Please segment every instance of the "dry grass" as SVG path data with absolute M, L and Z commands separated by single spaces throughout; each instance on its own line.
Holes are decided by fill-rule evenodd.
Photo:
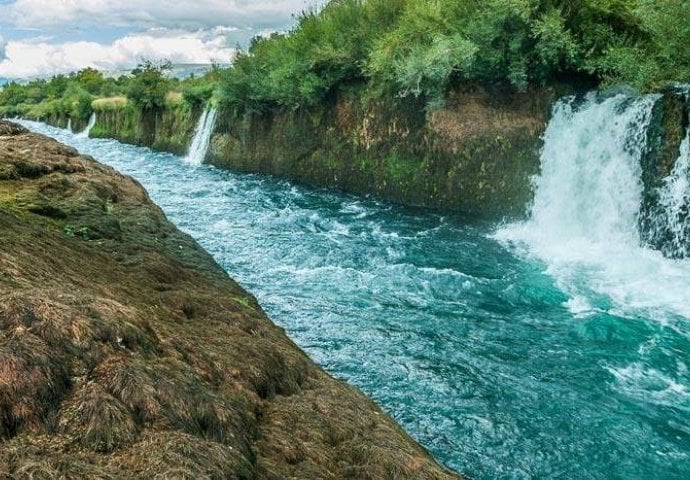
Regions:
M 128 102 L 127 98 L 124 96 L 117 96 L 113 97 L 101 98 L 93 100 L 92 105 L 92 109 L 97 112 L 114 111 L 123 109 L 127 106 Z
M 94 382 L 90 382 L 75 386 L 72 395 L 63 401 L 62 408 L 59 415 L 58 430 L 68 438 L 79 443 L 83 448 L 99 452 L 107 453 L 131 444 L 135 441 L 138 435 L 138 428 L 131 412 L 100 385 Z
M 125 454 L 114 458 L 111 464 L 119 470 L 129 471 L 138 477 L 160 480 L 173 479 L 195 479 L 199 478 L 218 479 L 255 479 L 253 466 L 242 457 L 240 453 L 214 442 L 205 441 L 191 435 L 177 432 L 159 432 L 144 436 L 142 441 Z
M 452 144 L 459 144 L 478 135 L 486 135 L 490 132 L 509 132 L 516 131 L 541 132 L 544 128 L 546 121 L 545 115 L 534 114 L 539 109 L 532 104 L 529 94 L 514 94 L 514 105 L 495 104 L 495 98 L 485 91 L 472 92 L 461 95 L 462 100 L 451 99 L 449 107 L 431 112 L 428 117 L 428 128 L 446 141 Z
M 168 106 L 177 106 L 183 103 L 183 95 L 181 92 L 171 91 L 166 94 L 165 101 Z
M 150 478 L 298 478 L 406 478 L 439 479 L 452 478 L 363 395 L 325 375 L 264 315 L 256 301 L 231 280 L 193 240 L 173 227 L 137 183 L 44 137 L 30 135 L 0 122 L 0 170 L 12 173 L 0 179 L 0 335 L 0 478 Z

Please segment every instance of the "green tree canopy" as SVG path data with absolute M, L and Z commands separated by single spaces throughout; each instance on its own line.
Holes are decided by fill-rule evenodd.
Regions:
M 166 74 L 171 70 L 172 66 L 171 61 L 157 61 L 145 60 L 132 71 L 132 78 L 129 83 L 127 94 L 130 100 L 136 105 L 143 110 L 152 110 L 162 108 L 165 103 L 165 98 L 169 89 L 170 81 Z
M 74 78 L 79 85 L 90 94 L 95 95 L 99 94 L 104 83 L 104 75 L 99 71 L 90 67 L 81 70 L 75 74 Z

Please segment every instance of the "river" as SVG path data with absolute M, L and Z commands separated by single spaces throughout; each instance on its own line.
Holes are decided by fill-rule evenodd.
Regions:
M 174 223 L 194 237 L 242 285 L 256 295 L 265 310 L 310 356 L 330 373 L 363 389 L 444 464 L 475 479 L 581 478 L 588 479 L 637 478 L 690 479 L 690 261 L 665 259 L 659 252 L 640 247 L 635 233 L 640 191 L 637 147 L 653 98 L 631 101 L 616 98 L 575 109 L 565 102 L 557 109 L 546 136 L 542 177 L 536 181 L 537 197 L 530 221 L 501 226 L 456 215 L 406 208 L 318 189 L 300 187 L 278 179 L 229 172 L 188 162 L 183 158 L 109 140 L 90 139 L 39 123 L 22 122 L 33 130 L 53 137 L 139 180 Z

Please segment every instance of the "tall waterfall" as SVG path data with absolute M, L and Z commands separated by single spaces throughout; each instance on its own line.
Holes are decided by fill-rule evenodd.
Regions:
M 196 165 L 202 164 L 206 156 L 215 125 L 217 112 L 215 108 L 207 107 L 200 118 L 196 128 L 194 137 L 186 157 L 187 162 Z
M 97 113 L 93 112 L 90 117 L 88 123 L 86 127 L 83 131 L 78 134 L 78 137 L 83 138 L 88 138 L 90 134 L 90 132 L 93 128 L 95 125 L 97 119 L 96 114 Z
M 68 120 L 68 121 L 66 129 L 71 132 L 72 130 L 72 121 L 70 117 Z
M 594 241 L 639 244 L 638 219 L 643 189 L 640 161 L 645 147 L 647 129 L 656 97 L 652 96 L 634 99 L 621 95 L 600 101 L 592 93 L 582 106 L 576 107 L 572 98 L 556 105 L 553 118 L 547 130 L 542 158 L 542 174 L 537 182 L 531 222 L 540 234 L 555 241 L 564 238 L 586 238 Z
M 536 257 L 545 263 L 547 270 L 570 297 L 566 306 L 577 313 L 616 306 L 654 311 L 658 318 L 661 309 L 690 318 L 690 306 L 687 302 L 687 286 L 690 282 L 690 260 L 675 261 L 665 258 L 661 252 L 643 247 L 639 227 L 643 194 L 641 159 L 646 149 L 647 132 L 658 96 L 631 97 L 620 95 L 602 100 L 592 93 L 580 104 L 574 99 L 563 100 L 554 107 L 553 117 L 545 133 L 541 164 L 541 174 L 535 181 L 535 198 L 528 221 L 507 226 L 496 234 L 497 238 L 523 249 L 526 255 Z M 679 220 L 678 208 L 688 191 L 687 177 L 689 138 L 674 173 L 667 179 L 662 197 L 670 222 Z M 678 230 L 678 236 L 687 234 L 687 230 Z

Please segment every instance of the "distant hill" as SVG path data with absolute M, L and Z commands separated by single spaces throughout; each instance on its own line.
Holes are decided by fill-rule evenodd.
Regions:
M 178 78 L 183 80 L 192 76 L 202 76 L 212 68 L 212 64 L 173 64 L 170 76 Z M 49 78 L 53 76 L 53 74 L 21 79 L 15 79 L 0 77 L 0 88 L 11 81 L 17 81 L 20 83 L 26 83 L 31 80 L 38 78 Z M 117 77 L 123 75 L 127 75 L 131 73 L 132 68 L 119 70 L 103 71 L 106 76 Z
M 198 77 L 203 75 L 212 68 L 212 64 L 173 64 L 170 76 L 182 79 L 186 79 L 193 75 Z M 132 69 L 124 69 L 105 72 L 108 76 L 115 76 L 126 75 L 130 73 Z

